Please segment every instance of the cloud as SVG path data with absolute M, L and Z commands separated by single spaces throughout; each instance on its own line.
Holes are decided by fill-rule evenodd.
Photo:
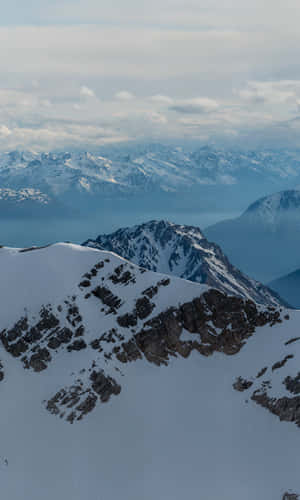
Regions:
M 7 127 L 5 125 L 1 125 L 0 128 L 0 137 L 2 138 L 6 138 L 10 136 L 11 134 L 11 130 Z
M 285 103 L 288 101 L 295 100 L 297 96 L 300 96 L 300 80 L 280 80 L 276 81 L 249 81 L 246 88 L 239 91 L 238 94 L 240 98 L 257 103 Z
M 175 104 L 169 107 L 169 109 L 174 111 L 178 113 L 190 114 L 194 114 L 209 113 L 214 111 L 218 109 L 218 104 L 216 100 L 208 98 L 200 97 L 199 98 L 187 99 L 179 101 L 175 101 Z
M 297 63 L 300 46 L 300 35 L 298 24 L 300 5 L 296 0 L 287 0 L 289 8 L 283 9 L 278 1 L 236 0 L 221 3 L 217 0 L 154 0 L 146 4 L 137 0 L 126 3 L 122 0 L 104 4 L 96 0 L 77 1 L 67 0 L 55 0 L 44 2 L 32 0 L 26 4 L 20 0 L 14 0 L 6 5 L 1 19 L 0 36 L 0 68 L 1 76 L 0 99 L 1 117 L 0 136 L 7 135 L 8 141 L 2 140 L 1 147 L 11 147 L 15 144 L 45 148 L 97 144 L 104 140 L 101 130 L 107 132 L 106 141 L 118 141 L 122 138 L 176 138 L 234 136 L 252 133 L 253 138 L 264 126 L 264 134 L 278 138 L 279 123 L 288 123 L 300 111 L 300 68 Z
M 48 99 L 42 99 L 40 102 L 41 106 L 45 107 L 46 108 L 51 108 L 52 106 L 52 104 L 50 100 Z
M 123 90 L 125 91 L 120 91 L 115 94 L 115 98 L 119 100 L 128 101 L 133 100 L 135 96 L 131 93 L 131 92 Z
M 80 95 L 84 97 L 95 97 L 95 94 L 93 90 L 86 86 L 81 86 L 80 91 Z
M 168 121 L 166 116 L 160 113 L 155 112 L 151 112 L 147 114 L 147 117 L 154 123 L 162 124 L 166 124 Z
M 90 126 L 84 126 L 72 124 L 63 126 L 55 125 L 45 125 L 42 127 L 37 128 L 23 127 L 17 127 L 9 129 L 5 126 L 0 126 L 0 147 L 4 147 L 10 149 L 21 148 L 33 148 L 37 150 L 54 149 L 69 147 L 74 147 L 83 149 L 87 147 L 92 148 L 107 144 L 130 140 L 128 136 L 122 135 L 111 129 L 106 129 L 102 127 Z
M 156 103 L 165 105 L 169 105 L 173 104 L 174 100 L 170 97 L 165 95 L 157 94 L 150 97 L 150 100 Z

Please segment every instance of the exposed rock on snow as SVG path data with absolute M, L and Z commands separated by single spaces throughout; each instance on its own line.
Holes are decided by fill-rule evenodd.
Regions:
M 82 419 L 95 405 L 97 399 L 106 403 L 112 394 L 118 395 L 122 386 L 106 370 L 111 371 L 111 365 L 117 368 L 125 363 L 143 359 L 156 365 L 167 365 L 172 357 L 188 357 L 193 350 L 205 356 L 220 352 L 230 355 L 238 353 L 256 328 L 268 324 L 273 325 L 282 321 L 280 312 L 273 307 L 263 309 L 251 301 L 240 297 L 228 296 L 217 290 L 176 278 L 168 278 L 136 266 L 113 254 L 81 248 L 84 253 L 92 253 L 95 261 L 79 278 L 76 287 L 70 290 L 71 294 L 60 298 L 59 302 L 44 304 L 35 312 L 28 310 L 18 321 L 1 332 L 1 340 L 8 353 L 22 361 L 24 368 L 39 372 L 45 371 L 51 364 L 56 362 L 56 357 L 61 350 L 68 356 L 87 351 L 87 359 L 92 368 L 85 363 L 84 373 L 68 387 L 61 389 L 47 401 L 46 407 L 50 412 L 63 416 L 70 422 Z M 40 249 L 40 252 L 51 252 L 53 247 Z M 24 256 L 31 254 L 18 252 Z M 92 293 L 86 294 L 88 288 Z M 96 362 L 93 353 L 97 354 Z
M 31 252 L 5 248 L 0 249 L 0 281 L 1 325 L 3 346 L 1 360 L 5 377 L 0 387 L 2 405 L 0 415 L 2 456 L 9 460 L 9 468 L 0 462 L 1 483 L 9 500 L 62 498 L 86 499 L 86 491 L 100 493 L 109 500 L 126 496 L 126 500 L 153 499 L 159 490 L 164 497 L 181 498 L 189 490 L 189 500 L 201 498 L 248 499 L 257 498 L 257 491 L 263 491 L 263 499 L 270 500 L 282 496 L 288 485 L 295 491 L 300 489 L 298 463 L 300 432 L 295 425 L 282 425 L 273 413 L 296 423 L 298 416 L 297 401 L 275 403 L 284 398 L 298 398 L 300 342 L 296 341 L 299 327 L 299 311 L 283 311 L 261 306 L 240 297 L 227 295 L 208 286 L 145 270 L 111 253 L 73 245 L 59 244 Z M 117 309 L 92 293 L 98 287 L 104 287 L 122 302 Z M 238 378 L 253 384 L 241 392 L 234 392 L 232 385 Z M 272 366 L 290 356 L 284 365 L 272 372 Z M 267 394 L 263 401 L 250 397 Z M 262 402 L 272 411 L 265 411 L 258 403 Z
M 238 391 L 241 392 L 243 392 L 248 389 L 253 385 L 253 382 L 251 381 L 246 380 L 241 377 L 238 377 L 233 385 L 233 388 Z
M 297 500 L 299 499 L 299 495 L 294 493 L 289 493 L 287 492 L 283 495 L 282 500 Z

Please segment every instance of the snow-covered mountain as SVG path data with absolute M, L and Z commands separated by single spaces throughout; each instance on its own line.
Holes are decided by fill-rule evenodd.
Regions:
M 100 235 L 94 240 L 89 240 L 84 243 L 85 246 L 112 251 L 142 267 L 154 271 L 176 276 L 196 282 L 206 284 L 224 292 L 248 298 L 262 304 L 279 304 L 284 302 L 266 287 L 242 273 L 232 265 L 219 247 L 206 239 L 198 227 L 179 225 L 165 221 L 152 221 L 147 223 L 128 228 L 124 228 L 107 235 Z
M 262 281 L 269 282 L 300 267 L 300 233 L 299 229 L 300 205 L 300 190 L 294 189 L 272 194 L 262 198 L 251 204 L 241 216 L 235 219 L 223 221 L 205 229 L 205 235 L 220 245 L 234 264 L 247 273 Z
M 300 190 L 285 190 L 287 191 L 278 192 L 260 199 L 249 206 L 242 216 L 242 219 L 253 224 L 261 224 L 269 228 L 274 230 L 282 223 L 282 219 L 285 219 L 286 216 L 291 217 L 295 211 L 298 216 L 300 209 Z
M 0 188 L 0 201 L 10 201 L 19 204 L 29 201 L 36 202 L 42 205 L 48 205 L 51 201 L 50 197 L 44 193 L 39 190 L 31 189 L 33 188 L 27 188 L 16 190 L 11 189 L 7 188 Z
M 91 197 L 101 194 L 107 196 L 126 194 L 139 194 L 155 192 L 170 193 L 199 189 L 208 186 L 231 186 L 247 183 L 249 190 L 251 185 L 280 185 L 297 181 L 300 173 L 300 152 L 280 151 L 236 152 L 220 150 L 209 147 L 204 147 L 194 150 L 157 144 L 145 144 L 143 145 L 124 145 L 118 148 L 103 148 L 99 153 L 83 152 L 55 152 L 41 153 L 16 151 L 0 153 L 0 185 L 5 188 L 18 189 L 26 187 L 37 189 L 54 196 L 74 201 L 75 195 Z
M 192 500 L 221 498 L 225 500 L 281 499 L 288 490 L 300 491 L 298 460 L 300 440 L 298 391 L 299 342 L 298 337 L 299 312 L 259 307 L 251 301 L 224 294 L 207 286 L 145 270 L 112 253 L 73 245 L 57 244 L 46 248 L 18 249 L 0 248 L 1 348 L 0 390 L 1 394 L 0 433 L 1 437 L 0 470 L 2 490 L 7 500 L 37 500 L 103 498 L 107 500 L 151 500 L 158 497 L 180 500 L 185 496 Z
M 55 215 L 62 213 L 67 213 L 65 207 L 51 196 L 42 192 L 38 189 L 32 188 L 22 188 L 18 189 L 4 188 L 0 188 L 0 217 L 22 217 L 34 215 L 36 217 Z

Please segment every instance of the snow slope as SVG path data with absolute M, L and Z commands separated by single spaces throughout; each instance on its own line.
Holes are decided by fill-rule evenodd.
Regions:
M 83 244 L 89 247 L 112 251 L 136 264 L 151 270 L 173 275 L 196 282 L 205 283 L 227 293 L 242 296 L 263 304 L 279 304 L 284 302 L 266 287 L 242 273 L 230 263 L 219 247 L 207 240 L 198 227 L 179 225 L 165 221 L 152 221 L 129 228 L 123 228 L 111 234 L 98 236 L 95 240 L 89 240 Z
M 99 499 L 151 500 L 159 498 L 177 500 L 218 500 L 280 500 L 287 489 L 300 490 L 298 464 L 300 431 L 294 423 L 284 423 L 243 393 L 235 392 L 232 385 L 238 376 L 252 377 L 263 367 L 279 360 L 286 354 L 294 353 L 295 359 L 285 365 L 283 374 L 296 375 L 300 343 L 295 342 L 285 347 L 285 342 L 298 333 L 299 311 L 291 311 L 289 320 L 273 311 L 264 311 L 239 298 L 227 298 L 205 286 L 141 269 L 111 253 L 72 245 L 59 244 L 45 248 L 23 251 L 6 248 L 0 249 L 0 271 L 1 335 L 4 345 L 1 350 L 4 379 L 0 382 L 1 404 L 0 420 L 1 446 L 0 473 L 2 490 L 6 500 L 74 500 Z M 80 403 L 74 403 L 70 390 L 59 402 L 57 414 L 51 414 L 47 404 L 60 389 L 78 386 L 88 388 L 93 372 L 102 370 L 122 387 L 120 394 L 113 394 L 105 404 L 99 400 L 93 409 L 71 425 L 67 417 Z M 34 363 L 24 370 L 25 361 L 66 329 L 72 332 L 73 337 L 55 348 L 48 347 L 52 359 L 44 359 L 46 367 Z M 182 342 L 196 342 L 206 356 L 194 349 L 186 359 L 177 352 L 166 351 L 166 346 L 173 345 L 168 335 L 178 334 L 179 316 L 183 322 Z M 119 361 L 114 349 L 135 338 L 141 357 L 126 363 Z M 136 326 L 120 326 L 117 319 L 136 309 Z M 122 303 L 107 301 L 107 295 L 92 294 L 99 287 L 107 287 Z M 26 349 L 19 357 L 11 347 L 22 339 L 26 344 Z M 125 337 L 122 341 L 116 336 L 101 338 L 112 327 Z M 78 350 L 69 349 L 75 339 L 84 340 L 86 347 Z M 137 300 L 146 296 L 155 308 L 147 309 L 145 301 L 138 306 Z M 272 396 L 282 395 L 282 386 L 274 382 Z M 199 301 L 193 303 L 203 314 L 197 315 L 189 302 L 195 298 Z M 91 347 L 90 341 L 102 338 L 96 349 Z M 170 307 L 174 308 L 168 314 L 158 315 Z M 255 324 L 265 322 L 265 326 L 250 328 Z M 95 387 L 103 397 L 103 386 Z M 141 343 L 154 337 L 153 344 Z M 76 337 L 81 325 L 85 331 Z M 226 356 L 235 347 L 235 355 Z M 111 387 L 106 379 L 106 390 Z M 192 322 L 198 318 L 201 325 Z

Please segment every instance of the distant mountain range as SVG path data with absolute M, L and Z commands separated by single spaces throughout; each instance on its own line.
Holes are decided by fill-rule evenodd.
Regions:
M 269 282 L 295 270 L 300 267 L 300 190 L 286 190 L 260 199 L 254 203 L 239 217 L 235 219 L 223 221 L 205 229 L 205 234 L 207 238 L 214 241 L 220 245 L 233 263 L 245 272 L 263 282 Z
M 85 241 L 84 246 L 105 250 L 112 251 L 126 259 L 146 269 L 153 271 L 175 276 L 211 286 L 223 292 L 244 297 L 266 305 L 277 305 L 283 303 L 280 298 L 266 287 L 242 273 L 230 263 L 220 248 L 213 243 L 209 243 L 198 227 L 178 225 L 165 221 L 152 221 L 147 223 L 128 228 L 124 228 L 107 235 L 100 235 L 94 240 Z
M 71 212 L 53 197 L 34 188 L 22 188 L 18 189 L 4 188 L 0 188 L 0 218 L 5 217 L 15 217 L 22 218 L 32 216 L 37 217 L 52 216 L 56 216 L 63 213 L 70 214 Z
M 188 206 L 193 202 L 193 207 L 212 209 L 216 209 L 222 205 L 222 197 L 225 205 L 236 204 L 240 205 L 271 189 L 276 190 L 300 182 L 300 151 L 253 151 L 243 152 L 219 150 L 208 146 L 192 150 L 181 147 L 164 146 L 159 144 L 123 145 L 118 147 L 102 148 L 99 153 L 83 152 L 59 152 L 37 153 L 26 151 L 14 151 L 0 154 L 0 187 L 17 190 L 27 188 L 38 190 L 65 203 L 86 208 L 107 199 L 127 197 L 128 204 L 132 195 L 139 196 L 142 201 L 147 198 L 151 207 L 152 194 L 156 193 L 156 203 L 162 196 L 172 199 L 172 203 L 176 206 L 175 193 L 190 193 L 189 198 L 177 198 L 177 203 Z M 248 188 L 241 193 L 243 186 Z

